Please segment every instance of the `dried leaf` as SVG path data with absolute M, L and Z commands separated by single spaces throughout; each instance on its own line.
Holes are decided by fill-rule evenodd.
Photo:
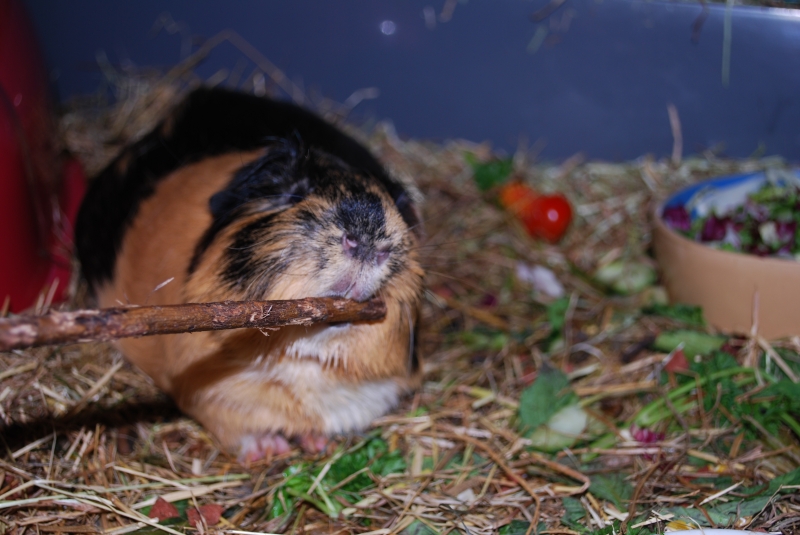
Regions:
M 668 372 L 685 371 L 689 369 L 689 365 L 685 354 L 682 349 L 677 349 L 673 352 L 672 356 L 663 369 Z
M 166 501 L 159 496 L 150 510 L 148 517 L 161 521 L 169 519 L 176 518 L 180 516 L 177 508 L 172 504 Z
M 222 512 L 226 509 L 222 506 L 217 504 L 206 504 L 199 507 L 199 511 L 197 508 L 192 508 L 187 510 L 187 514 L 190 525 L 197 527 L 201 522 L 201 517 L 206 526 L 211 526 L 215 525 L 219 522 Z

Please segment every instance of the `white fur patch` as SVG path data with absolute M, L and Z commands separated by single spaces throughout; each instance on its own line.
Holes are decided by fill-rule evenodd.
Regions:
M 361 429 L 367 426 L 376 418 L 384 414 L 396 405 L 400 394 L 400 389 L 396 382 L 387 380 L 388 381 L 371 382 L 353 386 L 346 386 L 342 385 L 322 394 L 320 401 L 326 404 L 328 411 L 323 415 L 326 433 L 335 433 Z
M 351 331 L 358 328 L 352 325 L 339 325 L 341 326 L 325 327 L 310 336 L 303 336 L 290 343 L 284 350 L 286 356 L 301 359 L 310 359 L 321 364 L 323 367 L 331 365 L 336 366 L 341 365 L 347 370 L 347 361 L 346 356 L 352 349 L 352 335 Z
M 308 359 L 285 360 L 275 366 L 252 368 L 238 377 L 255 382 L 277 381 L 289 388 L 310 412 L 316 413 L 323 423 L 320 433 L 331 434 L 363 429 L 373 420 L 389 411 L 397 403 L 401 393 L 401 388 L 394 380 L 388 380 L 358 383 L 345 383 L 331 379 L 321 368 L 318 361 Z

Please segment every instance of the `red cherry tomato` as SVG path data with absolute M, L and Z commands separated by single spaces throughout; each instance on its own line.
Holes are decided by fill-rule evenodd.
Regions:
M 538 197 L 531 205 L 531 209 L 521 218 L 527 229 L 531 235 L 540 237 L 552 243 L 559 241 L 565 233 L 572 219 L 572 210 L 570 204 L 562 194 L 551 195 Z

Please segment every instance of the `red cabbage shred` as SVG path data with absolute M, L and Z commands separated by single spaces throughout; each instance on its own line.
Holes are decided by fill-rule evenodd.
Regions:
M 795 186 L 783 186 L 767 185 L 749 196 L 744 204 L 724 214 L 712 214 L 702 218 L 693 218 L 683 205 L 665 207 L 662 213 L 662 219 L 668 227 L 689 238 L 723 250 L 735 251 L 762 256 L 770 256 L 793 259 L 800 259 L 800 237 L 797 232 L 800 221 L 800 189 Z

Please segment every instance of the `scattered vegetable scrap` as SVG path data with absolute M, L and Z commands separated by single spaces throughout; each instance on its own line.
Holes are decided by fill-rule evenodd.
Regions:
M 513 170 L 513 161 L 509 159 L 498 160 L 494 159 L 486 163 L 478 161 L 474 155 L 467 153 L 465 158 L 472 167 L 474 180 L 482 191 L 498 188 L 498 202 L 522 223 L 529 235 L 554 243 L 558 242 L 565 234 L 572 220 L 572 207 L 564 195 L 559 193 L 547 195 L 541 194 L 519 180 L 508 180 Z
M 518 182 L 511 182 L 501 187 L 499 194 L 500 204 L 519 219 L 532 237 L 538 237 L 553 243 L 558 242 L 564 235 L 572 219 L 572 209 L 566 198 L 562 194 L 546 195 L 540 195 L 528 186 Z

